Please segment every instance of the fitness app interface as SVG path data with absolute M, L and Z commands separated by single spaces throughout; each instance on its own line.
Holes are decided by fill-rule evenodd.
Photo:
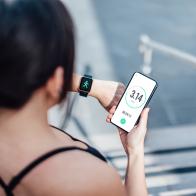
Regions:
M 124 94 L 112 118 L 112 123 L 125 130 L 125 131 L 130 132 L 131 130 L 135 125 L 140 115 L 148 100 L 156 86 L 156 82 L 153 80 L 139 73 L 135 73 Z

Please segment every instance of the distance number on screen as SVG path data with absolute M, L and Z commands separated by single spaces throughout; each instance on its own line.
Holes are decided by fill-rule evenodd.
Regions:
M 138 86 L 134 86 L 130 88 L 129 88 L 126 94 L 126 97 L 125 97 L 127 105 L 132 108 L 138 108 L 140 107 L 145 103 L 146 99 L 146 93 L 144 89 L 142 87 Z

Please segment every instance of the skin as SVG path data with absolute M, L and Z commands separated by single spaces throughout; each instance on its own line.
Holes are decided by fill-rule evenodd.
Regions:
M 108 111 L 114 106 L 117 105 L 121 97 L 124 92 L 125 88 L 124 84 L 112 81 L 108 81 L 93 79 L 93 82 L 91 90 L 89 94 L 89 96 L 91 96 L 97 99 L 102 106 Z M 81 78 L 83 76 L 81 76 L 77 74 L 73 74 L 72 91 L 74 92 L 78 92 L 78 88 L 80 84 Z
M 83 196 L 106 196 L 110 195 L 114 196 L 147 195 L 147 191 L 145 181 L 143 155 L 144 157 L 143 145 L 146 132 L 146 127 L 148 114 L 148 110 L 144 109 L 140 122 L 129 135 L 121 130 L 119 130 L 122 143 L 127 153 L 128 159 L 126 183 L 123 185 L 117 172 L 111 167 L 97 158 L 87 153 L 78 151 L 70 151 L 53 157 L 41 164 L 25 177 L 19 185 L 14 191 L 15 194 L 21 196 L 26 195 L 30 196 L 39 195 L 53 195 L 58 196 L 65 195 L 74 196 L 78 195 Z M 64 70 L 60 67 L 58 67 L 51 78 L 47 81 L 46 85 L 35 91 L 31 98 L 21 109 L 17 110 L 0 109 L 0 152 L 1 156 L 0 167 L 0 176 L 8 183 L 12 177 L 33 160 L 39 156 L 49 151 L 59 147 L 72 146 L 76 146 L 82 148 L 87 148 L 83 143 L 74 141 L 68 136 L 50 127 L 47 120 L 47 112 L 49 108 L 59 102 L 59 93 L 62 88 Z M 93 85 L 90 95 L 96 97 L 103 107 L 107 109 L 115 98 L 114 97 L 118 90 L 119 83 L 96 81 Z M 111 107 L 106 121 L 109 122 L 115 110 L 115 107 Z M 73 80 L 73 91 L 76 91 L 78 84 L 77 80 Z M 102 97 L 103 89 L 105 89 L 104 99 Z M 109 96 L 106 96 L 106 91 L 110 91 Z M 0 195 L 4 195 L 1 191 Z M 113 96 L 111 99 L 111 93 Z
M 127 195 L 131 196 L 132 195 L 148 195 L 146 183 L 145 179 L 144 162 L 144 141 L 147 130 L 147 122 L 149 110 L 149 108 L 145 108 L 142 113 L 141 116 L 140 120 L 137 126 L 136 126 L 128 133 L 120 129 L 118 129 L 120 138 L 123 146 L 128 158 L 128 162 L 127 167 L 125 182 L 125 188 L 127 192 Z M 116 107 L 117 106 L 113 106 L 106 120 L 109 123 L 115 111 Z

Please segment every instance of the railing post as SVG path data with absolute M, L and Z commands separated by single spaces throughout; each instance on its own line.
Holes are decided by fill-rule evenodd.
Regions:
M 143 56 L 143 63 L 141 67 L 143 73 L 147 75 L 151 75 L 150 74 L 152 71 L 152 67 L 151 65 L 152 61 L 152 57 L 153 51 L 152 47 L 149 46 L 150 38 L 148 36 L 144 35 L 143 34 L 140 38 L 140 42 L 139 49 L 140 52 Z

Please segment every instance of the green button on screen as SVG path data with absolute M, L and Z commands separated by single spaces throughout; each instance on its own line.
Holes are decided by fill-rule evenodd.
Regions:
M 123 117 L 120 121 L 120 123 L 124 125 L 126 123 L 126 119 L 124 118 Z

